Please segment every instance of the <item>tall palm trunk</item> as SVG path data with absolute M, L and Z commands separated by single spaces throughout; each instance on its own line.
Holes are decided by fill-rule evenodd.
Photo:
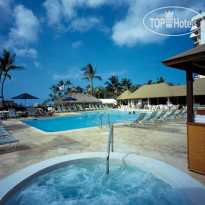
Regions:
M 93 97 L 93 78 L 91 78 L 91 94 Z
M 4 94 L 3 94 L 5 79 L 6 81 L 7 71 L 4 76 L 4 78 L 2 82 L 1 91 L 2 103 L 3 111 L 4 109 Z

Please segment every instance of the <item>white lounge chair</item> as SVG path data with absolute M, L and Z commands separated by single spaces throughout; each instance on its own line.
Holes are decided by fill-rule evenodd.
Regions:
M 30 117 L 38 117 L 39 115 L 37 109 L 33 108 L 27 108 L 27 111 Z
M 14 108 L 9 108 L 8 111 L 9 111 L 8 116 L 11 118 L 15 118 L 20 116 L 16 113 L 16 112 Z
M 6 137 L 0 138 L 0 145 L 4 145 L 9 144 L 9 145 L 5 147 L 7 151 L 14 151 L 17 147 L 19 143 L 20 140 L 16 137 L 12 136 L 8 136 L 10 137 Z M 10 146 L 14 143 L 16 143 L 16 146 L 12 147 Z

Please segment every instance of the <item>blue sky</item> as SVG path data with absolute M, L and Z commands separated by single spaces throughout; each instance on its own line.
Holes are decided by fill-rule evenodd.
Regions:
M 145 83 L 150 79 L 156 81 L 158 77 L 163 76 L 167 82 L 171 81 L 177 84 L 185 84 L 185 72 L 167 68 L 162 65 L 161 61 L 171 56 L 179 53 L 193 47 L 193 42 L 189 37 L 189 35 L 177 37 L 165 37 L 152 33 L 145 28 L 142 22 L 143 17 L 152 10 L 160 7 L 173 5 L 191 8 L 197 11 L 201 10 L 204 11 L 204 0 L 198 0 L 194 2 L 190 0 L 181 0 L 180 2 L 175 0 L 109 0 L 48 0 L 0 0 L 0 30 L 1 50 L 5 48 L 16 53 L 16 65 L 20 65 L 25 66 L 26 70 L 11 72 L 12 80 L 7 80 L 5 86 L 5 98 L 8 100 L 12 97 L 22 93 L 27 92 L 40 98 L 38 102 L 43 102 L 47 97 L 50 92 L 49 88 L 52 84 L 56 84 L 60 80 L 70 80 L 75 86 L 79 85 L 85 88 L 88 83 L 80 79 L 82 76 L 81 68 L 89 63 L 98 66 L 98 74 L 103 78 L 102 82 L 95 80 L 94 86 L 104 85 L 104 82 L 112 75 L 118 75 L 121 80 L 124 77 L 130 78 L 134 84 L 140 84 Z

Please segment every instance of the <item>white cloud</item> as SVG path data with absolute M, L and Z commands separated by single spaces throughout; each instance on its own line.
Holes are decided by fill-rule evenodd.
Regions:
M 34 66 L 37 68 L 41 67 L 40 66 L 39 62 L 35 61 L 34 62 Z
M 76 9 L 79 8 L 86 8 L 84 7 L 92 8 L 96 8 L 101 6 L 105 4 L 110 4 L 111 0 L 110 2 L 106 0 L 46 0 L 43 4 L 44 8 L 45 7 L 47 14 L 48 22 L 50 25 L 54 25 L 61 24 L 61 20 L 63 19 L 68 21 L 77 16 L 77 12 Z
M 46 0 L 43 5 L 46 9 L 47 14 L 48 22 L 50 25 L 57 24 L 59 24 L 61 19 L 61 14 L 62 10 L 60 1 L 58 0 Z
M 19 45 L 23 45 L 26 43 L 32 43 L 36 41 L 37 39 L 39 27 L 39 21 L 32 11 L 26 8 L 22 5 L 19 5 L 14 8 L 14 17 L 15 21 L 14 26 L 10 29 L 9 38 L 8 42 L 6 43 L 6 47 L 11 47 Z
M 102 79 L 106 79 L 112 76 L 119 76 L 124 74 L 128 72 L 126 70 L 122 70 L 120 71 L 112 71 L 104 73 L 101 73 L 98 75 L 102 77 Z
M 0 0 L 0 7 L 8 11 L 9 9 L 10 11 L 10 5 L 12 1 L 13 0 Z
M 95 17 L 88 17 L 86 18 L 78 18 L 72 21 L 70 25 L 70 27 L 72 31 L 77 31 L 84 32 L 89 30 L 98 25 L 100 25 L 101 22 L 99 21 L 101 20 Z
M 78 68 L 80 67 L 75 67 L 75 66 L 71 68 L 65 73 L 55 74 L 53 76 L 54 81 L 55 80 L 62 80 L 67 79 L 71 80 L 69 79 L 76 79 L 74 80 L 79 79 L 83 76 L 82 74 L 83 72 Z
M 12 17 L 12 11 L 11 7 L 12 1 L 10 0 L 0 0 L 0 29 L 4 30 L 6 29 L 8 25 L 6 24 L 8 23 L 12 20 L 11 15 Z
M 168 0 L 160 1 L 162 0 L 138 0 L 136 1 L 130 1 L 130 4 L 128 12 L 124 19 L 121 20 L 115 23 L 113 27 L 112 39 L 115 43 L 116 44 L 122 46 L 124 45 L 129 46 L 133 46 L 137 44 L 138 43 L 159 43 L 165 40 L 167 38 L 166 37 L 155 34 L 145 28 L 143 24 L 143 19 L 146 14 L 152 10 L 161 7 L 170 5 L 170 1 Z M 172 1 L 172 5 L 181 6 L 185 6 L 189 5 L 188 7 L 195 9 L 197 12 L 197 8 L 202 8 L 202 4 L 203 2 L 202 0 L 198 2 L 190 2 L 189 0 L 177 1 L 173 0 L 175 1 Z M 180 13 L 185 16 L 186 12 L 186 10 L 185 9 L 183 13 L 184 14 Z
M 54 26 L 57 31 L 66 32 L 70 30 L 84 32 L 89 30 L 93 28 L 100 30 L 107 34 L 109 33 L 109 29 L 103 25 L 103 19 L 98 17 L 82 16 L 78 10 L 87 8 L 94 9 L 98 8 L 105 5 L 120 9 L 121 5 L 124 9 L 126 4 L 128 8 L 127 14 L 120 20 L 117 20 L 112 27 L 112 33 L 111 38 L 115 44 L 122 46 L 124 45 L 129 46 L 133 46 L 139 43 L 160 43 L 167 38 L 154 34 L 145 28 L 143 24 L 143 17 L 149 12 L 154 9 L 164 6 L 170 5 L 170 0 L 145 0 L 103 0 L 46 0 L 44 4 L 47 14 L 48 24 Z M 188 0 L 172 0 L 172 5 L 189 7 L 197 11 L 202 8 L 204 8 L 203 4 L 203 0 L 192 1 Z
M 15 53 L 19 56 L 24 56 L 29 57 L 36 58 L 38 54 L 36 50 L 33 48 L 27 48 L 19 49 L 15 48 L 13 49 Z
M 106 4 L 110 4 L 110 3 L 115 1 L 113 0 L 109 1 L 105 0 L 46 0 L 43 4 L 46 10 L 47 19 L 48 21 L 48 25 L 53 26 L 57 32 L 67 32 L 71 30 L 76 31 L 84 32 L 89 30 L 95 26 L 98 26 L 98 30 L 99 30 L 106 33 L 109 30 L 104 26 L 100 25 L 101 21 L 98 17 L 91 16 L 83 17 L 79 17 L 77 10 L 79 8 L 90 8 L 94 9 Z
M 82 46 L 83 45 L 82 41 L 75 41 L 77 42 L 73 42 L 71 46 L 73 48 L 77 48 Z

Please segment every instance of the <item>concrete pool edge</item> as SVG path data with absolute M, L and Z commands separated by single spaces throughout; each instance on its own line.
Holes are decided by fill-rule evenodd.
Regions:
M 205 201 L 205 187 L 197 181 L 192 178 L 181 171 L 171 166 L 157 160 L 154 160 L 150 158 L 129 154 L 117 153 L 111 153 L 111 160 L 120 160 L 124 163 L 133 166 L 135 166 L 151 173 L 158 177 L 167 182 L 172 186 L 176 188 L 181 190 L 193 203 L 193 204 L 200 205 Z M 21 170 L 5 178 L 0 181 L 0 204 L 3 204 L 7 199 L 15 188 L 20 184 L 27 180 L 35 177 L 39 173 L 43 171 L 49 171 L 50 168 L 55 166 L 57 169 L 59 164 L 60 165 L 64 163 L 80 160 L 93 159 L 106 159 L 106 153 L 102 152 L 90 152 L 88 153 L 82 153 L 62 156 L 49 159 L 35 164 Z

